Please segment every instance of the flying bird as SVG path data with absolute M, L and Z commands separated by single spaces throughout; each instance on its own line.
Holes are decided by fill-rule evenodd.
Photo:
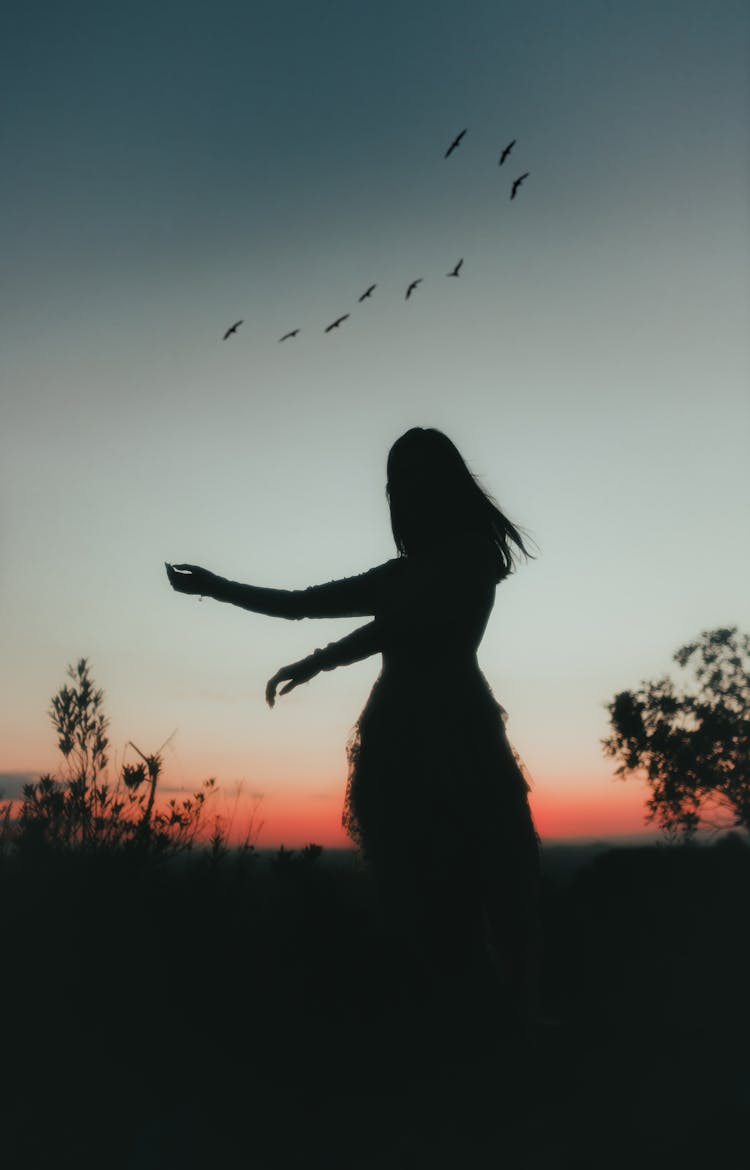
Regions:
M 450 155 L 457 147 L 466 133 L 468 128 L 466 128 L 458 134 L 445 153 L 444 157 L 448 158 Z
M 223 336 L 222 340 L 226 341 L 232 334 L 237 332 L 238 327 L 244 322 L 241 320 L 239 320 L 229 328 L 227 330 Z
M 501 167 L 510 153 L 517 140 L 513 139 L 503 150 L 499 160 L 499 164 Z
M 463 257 L 457 263 L 452 271 L 446 274 L 447 276 L 452 277 L 458 277 L 463 263 Z
M 377 286 L 376 284 L 371 284 L 365 291 L 358 299 L 358 303 L 362 302 L 366 299 L 370 297 L 373 291 Z
M 348 313 L 341 316 L 335 320 L 325 328 L 324 332 L 327 333 L 337 327 L 351 315 Z
M 295 329 L 290 331 L 285 334 L 280 338 L 279 337 L 279 342 L 282 342 L 288 339 L 296 336 L 300 332 L 299 327 Z
M 513 181 L 512 188 L 510 199 L 511 198 L 512 201 L 515 197 L 518 189 L 527 177 L 529 176 L 530 172 L 526 172 Z
M 418 278 L 410 283 L 408 287 L 406 292 L 405 299 L 408 300 L 413 291 L 417 288 L 418 285 L 422 282 L 423 278 Z

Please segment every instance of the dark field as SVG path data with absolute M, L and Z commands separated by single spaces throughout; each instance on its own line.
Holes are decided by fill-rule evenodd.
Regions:
M 144 869 L 126 858 L 32 857 L 0 860 L 4 952 L 2 963 L 2 1163 L 4 1167 L 223 1168 L 513 1167 L 544 1170 L 746 1166 L 750 1095 L 748 992 L 750 985 L 750 849 L 734 836 L 713 846 L 545 850 L 544 1024 L 529 1041 L 519 1038 L 499 1005 L 475 985 L 436 988 L 381 924 L 366 874 L 345 855 L 226 856 L 216 865 L 206 855 Z

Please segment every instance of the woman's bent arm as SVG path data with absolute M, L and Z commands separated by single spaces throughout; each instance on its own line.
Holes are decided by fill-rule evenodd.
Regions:
M 382 651 L 382 633 L 378 621 L 373 621 L 326 647 L 315 651 L 305 659 L 280 669 L 269 681 L 266 687 L 266 699 L 269 706 L 273 707 L 279 683 L 285 682 L 279 693 L 283 695 L 302 683 L 309 681 L 323 670 L 332 670 L 339 666 L 349 665 Z
M 383 647 L 383 639 L 382 624 L 376 620 L 361 627 L 337 641 L 329 644 L 324 649 L 315 651 L 313 657 L 317 659 L 320 670 L 332 670 L 338 667 L 350 665 L 382 651 Z

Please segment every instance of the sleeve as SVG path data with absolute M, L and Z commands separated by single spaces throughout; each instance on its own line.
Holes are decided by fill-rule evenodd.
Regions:
M 383 648 L 383 630 L 380 622 L 376 620 L 361 627 L 337 641 L 314 653 L 313 657 L 317 662 L 319 669 L 329 671 L 341 666 L 347 666 L 381 652 Z
M 314 654 L 319 670 L 330 670 L 359 661 L 401 642 L 406 637 L 430 635 L 440 639 L 481 633 L 492 605 L 496 583 L 497 563 L 494 550 L 484 542 L 469 538 L 436 557 L 414 562 L 408 566 L 399 562 L 407 571 L 391 575 L 388 588 L 382 591 L 383 604 L 374 620 Z
M 337 580 L 300 590 L 284 590 L 246 585 L 220 578 L 213 592 L 215 598 L 257 613 L 294 620 L 309 618 L 353 617 L 374 615 L 383 607 L 384 599 L 391 591 L 391 584 L 398 558 L 356 576 Z

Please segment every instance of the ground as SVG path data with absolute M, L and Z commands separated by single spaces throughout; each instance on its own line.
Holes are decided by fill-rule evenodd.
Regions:
M 11 1169 L 92 1165 L 125 1170 L 184 1170 L 200 1166 L 368 1170 L 452 1166 L 561 1170 L 742 1166 L 745 1123 L 750 1107 L 747 995 L 750 947 L 745 923 L 750 890 L 750 849 L 737 840 L 713 847 L 616 849 L 545 869 L 543 1018 L 531 1034 L 521 1033 L 502 1004 L 491 1005 L 477 985 L 455 982 L 453 996 L 431 986 L 379 919 L 366 875 L 358 867 L 300 855 L 279 860 L 226 858 L 216 867 L 200 856 L 172 866 L 140 867 L 120 858 L 6 858 L 0 867 L 6 948 L 2 971 L 4 1053 L 2 1094 L 4 1166 Z

